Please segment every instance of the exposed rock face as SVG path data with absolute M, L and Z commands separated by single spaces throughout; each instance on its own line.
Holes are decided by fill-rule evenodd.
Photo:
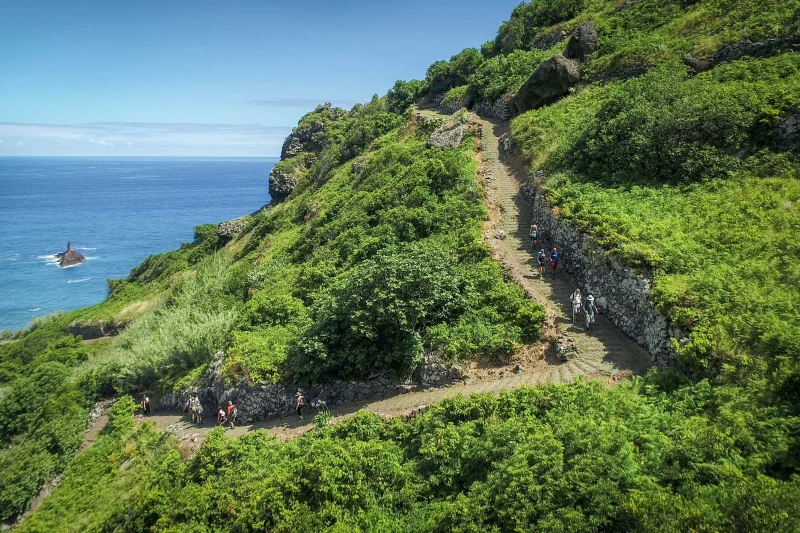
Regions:
M 448 102 L 443 102 L 440 104 L 439 109 L 442 113 L 449 114 L 453 114 L 463 108 L 467 107 L 469 103 L 469 99 L 466 95 L 463 98 L 452 100 Z
M 581 69 L 578 61 L 557 55 L 540 64 L 530 77 L 523 85 L 512 100 L 512 107 L 516 115 L 529 110 L 538 108 L 555 102 L 570 92 L 570 88 L 581 79 Z
M 74 321 L 69 324 L 70 333 L 76 336 L 80 335 L 84 340 L 88 340 L 117 335 L 124 329 L 124 325 L 112 323 L 97 319 L 91 319 L 84 321 Z
M 223 238 L 232 239 L 238 235 L 244 229 L 246 222 L 246 217 L 241 217 L 220 223 L 218 227 L 218 235 Z
M 774 131 L 773 138 L 773 147 L 779 150 L 792 150 L 800 146 L 800 107 L 796 108 L 780 119 L 777 126 Z
M 608 257 L 605 250 L 596 245 L 572 224 L 557 217 L 531 181 L 525 188 L 525 195 L 534 205 L 534 223 L 538 224 L 544 239 L 543 248 L 557 246 L 563 253 L 560 264 L 577 279 L 584 291 L 592 292 L 597 299 L 598 308 L 622 331 L 648 350 L 654 363 L 663 366 L 671 364 L 675 359 L 671 338 L 681 339 L 685 335 L 678 329 L 670 326 L 669 322 L 650 302 L 652 279 L 648 274 L 637 272 Z
M 427 142 L 428 147 L 436 147 L 444 149 L 458 147 L 461 143 L 466 133 L 467 129 L 464 125 L 458 125 L 451 129 L 447 129 L 443 127 L 432 133 Z
M 224 357 L 224 352 L 218 352 L 211 363 L 201 386 L 175 394 L 166 394 L 158 401 L 161 408 L 171 410 L 182 410 L 190 394 L 197 394 L 203 404 L 207 417 L 213 417 L 219 408 L 231 400 L 236 404 L 240 414 L 238 419 L 245 423 L 284 417 L 294 413 L 295 392 L 302 388 L 297 384 L 248 385 L 244 383 L 226 384 L 220 373 Z M 328 384 L 311 386 L 303 389 L 308 405 L 315 400 L 323 400 L 329 407 L 359 401 L 378 399 L 410 391 L 415 387 L 411 382 L 399 383 L 380 377 L 373 380 L 364 382 L 348 381 L 338 381 Z M 462 377 L 460 366 L 444 363 L 432 356 L 426 356 L 416 374 L 421 386 L 426 387 L 442 385 Z M 313 409 L 309 409 L 309 414 L 314 414 Z
M 81 253 L 76 251 L 72 246 L 70 242 L 68 243 L 67 251 L 57 254 L 56 256 L 58 260 L 58 265 L 63 268 L 83 263 L 87 260 L 85 258 Z
M 713 66 L 712 62 L 695 58 L 689 54 L 686 54 L 683 59 L 683 63 L 688 66 L 696 73 L 701 73 L 710 70 Z
M 734 61 L 746 57 L 769 57 L 784 52 L 794 50 L 800 50 L 800 37 L 795 36 L 779 39 L 770 39 L 753 43 L 749 40 L 745 40 L 723 46 L 714 54 L 713 63 L 717 63 Z
M 596 51 L 598 47 L 599 35 L 599 29 L 593 22 L 582 22 L 573 33 L 568 42 L 563 55 L 569 59 L 574 59 L 582 62 L 585 61 L 586 57 Z
M 512 104 L 511 106 L 512 97 L 509 95 L 505 95 L 492 103 L 480 103 L 475 105 L 473 111 L 480 116 L 485 117 L 497 118 L 506 121 L 510 119 L 513 115 Z
M 567 34 L 563 29 L 555 29 L 542 37 L 534 41 L 532 45 L 532 49 L 547 50 L 564 40 Z
M 293 167 L 276 166 L 271 170 L 269 178 L 269 193 L 272 199 L 279 201 L 286 198 L 296 188 L 301 176 Z

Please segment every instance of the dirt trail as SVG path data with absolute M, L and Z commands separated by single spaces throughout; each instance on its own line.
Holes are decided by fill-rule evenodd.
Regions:
M 499 149 L 500 138 L 508 131 L 508 124 L 478 118 L 482 131 L 481 172 L 487 183 L 490 218 L 485 224 L 484 235 L 491 244 L 495 259 L 502 263 L 511 278 L 526 290 L 528 295 L 546 307 L 548 312 L 549 336 L 565 333 L 573 339 L 578 350 L 573 359 L 563 364 L 551 356 L 533 363 L 526 357 L 524 368 L 515 373 L 510 367 L 482 372 L 480 376 L 451 386 L 411 392 L 377 401 L 363 402 L 332 409 L 334 423 L 360 410 L 374 412 L 383 417 L 403 416 L 448 398 L 476 393 L 497 393 L 515 389 L 523 385 L 572 382 L 578 376 L 616 380 L 645 372 L 650 365 L 650 356 L 600 314 L 591 333 L 570 322 L 569 296 L 576 285 L 564 271 L 540 280 L 535 266 L 535 253 L 529 249 L 528 230 L 533 214 L 531 205 L 520 192 L 527 179 L 524 170 L 515 170 L 513 162 L 504 160 Z M 202 428 L 192 424 L 184 413 L 158 413 L 147 417 L 160 428 L 172 430 L 187 449 L 196 450 L 204 436 L 215 426 L 213 416 Z M 290 439 L 311 429 L 314 410 L 310 408 L 304 422 L 293 416 L 225 430 L 230 436 L 239 436 L 261 428 L 281 440 Z M 502 240 L 493 237 L 501 228 L 508 236 Z M 425 115 L 446 118 L 429 111 L 421 111 Z
M 483 136 L 482 169 L 487 185 L 490 219 L 485 225 L 484 234 L 489 238 L 495 257 L 504 267 L 514 281 L 523 287 L 530 296 L 547 308 L 550 322 L 557 335 L 564 332 L 575 341 L 578 351 L 577 356 L 563 367 L 575 373 L 570 366 L 593 365 L 612 372 L 638 374 L 645 372 L 651 365 L 649 354 L 634 341 L 625 335 L 602 315 L 598 315 L 591 331 L 587 331 L 579 318 L 576 325 L 572 324 L 569 297 L 578 285 L 566 272 L 557 272 L 555 276 L 547 272 L 543 278 L 539 276 L 535 250 L 530 249 L 529 228 L 533 220 L 533 208 L 530 201 L 522 194 L 522 188 L 527 182 L 526 172 L 517 161 L 509 160 L 499 148 L 500 140 L 508 131 L 508 123 L 479 119 Z M 501 229 L 508 236 L 502 240 L 493 237 Z

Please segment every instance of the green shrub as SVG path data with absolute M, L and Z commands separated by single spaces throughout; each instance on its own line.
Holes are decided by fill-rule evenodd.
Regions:
M 406 375 L 416 366 L 421 356 L 420 336 L 428 326 L 451 319 L 462 309 L 461 281 L 452 256 L 445 250 L 431 246 L 410 245 L 398 249 L 379 253 L 377 257 L 363 262 L 338 281 L 315 302 L 311 309 L 312 325 L 299 339 L 289 361 L 292 369 L 299 375 L 312 380 L 341 377 L 345 378 L 362 377 L 390 370 L 398 375 Z

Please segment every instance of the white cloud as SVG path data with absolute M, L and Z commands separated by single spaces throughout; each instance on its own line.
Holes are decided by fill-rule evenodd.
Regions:
M 290 127 L 266 126 L 253 124 L 243 125 L 183 123 L 100 123 L 65 125 L 16 123 L 0 122 L 0 136 L 7 141 L 3 149 L 2 155 L 167 155 L 278 156 L 284 138 L 292 131 Z M 7 146 L 18 141 L 32 144 L 31 148 L 9 151 Z

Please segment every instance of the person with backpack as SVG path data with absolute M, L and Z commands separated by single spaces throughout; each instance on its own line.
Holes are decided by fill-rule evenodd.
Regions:
M 141 401 L 141 405 L 143 412 L 144 415 L 149 415 L 150 413 L 150 401 L 148 396 L 143 396 Z
M 545 274 L 546 264 L 548 259 L 544 249 L 540 249 L 540 250 L 537 256 L 537 261 L 539 270 L 539 274 L 542 279 Z
M 583 307 L 582 302 L 582 297 L 580 289 L 576 288 L 572 295 L 570 296 L 570 300 L 572 304 L 572 321 L 574 325 L 576 316 L 580 312 Z
M 538 227 L 535 223 L 530 226 L 529 234 L 531 242 L 531 249 L 535 249 L 538 239 Z
M 295 410 L 301 421 L 302 419 L 303 421 L 302 410 L 305 405 L 305 400 L 303 395 L 301 391 L 296 391 L 296 397 Z
M 549 256 L 551 264 L 551 271 L 554 278 L 555 276 L 556 270 L 560 259 L 560 255 L 557 248 L 555 246 Z
M 586 298 L 584 302 L 584 311 L 586 315 L 586 327 L 587 331 L 591 331 L 591 326 L 595 321 L 595 314 L 597 310 L 595 300 L 591 291 Z
M 203 408 L 198 396 L 194 397 L 195 406 L 195 410 L 194 414 L 195 418 L 197 424 L 202 426 L 203 422 L 202 420 Z
M 227 417 L 226 416 L 225 411 L 221 406 L 217 414 L 217 421 L 218 425 L 225 425 L 227 421 Z
M 235 430 L 235 423 L 238 416 L 238 409 L 236 405 L 232 401 L 228 401 L 227 414 L 228 418 L 230 422 L 230 428 Z

